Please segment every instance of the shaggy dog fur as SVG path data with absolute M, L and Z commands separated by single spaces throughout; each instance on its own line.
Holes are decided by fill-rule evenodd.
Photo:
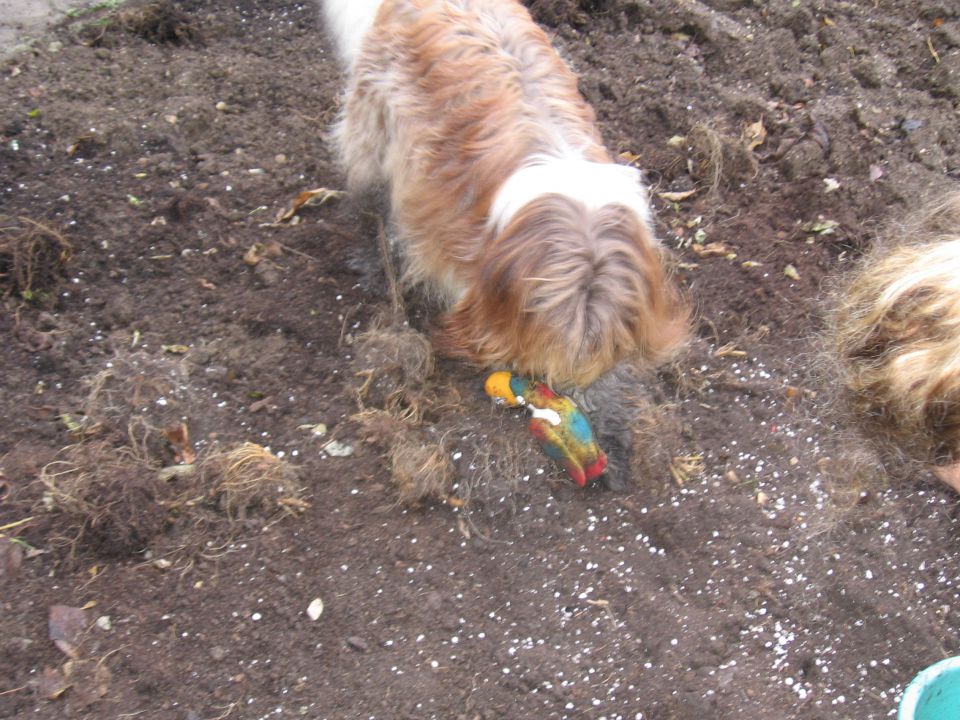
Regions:
M 424 284 L 448 309 L 435 340 L 440 351 L 484 366 L 507 367 L 563 388 L 585 387 L 626 358 L 660 363 L 686 339 L 688 312 L 665 272 L 663 252 L 652 234 L 647 192 L 636 169 L 615 164 L 603 145 L 591 110 L 578 92 L 577 80 L 520 3 L 510 0 L 324 0 L 326 21 L 348 75 L 348 87 L 336 138 L 351 190 L 386 185 L 406 264 L 406 279 Z

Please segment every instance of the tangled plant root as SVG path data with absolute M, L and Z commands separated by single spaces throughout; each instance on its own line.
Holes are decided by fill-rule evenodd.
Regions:
M 395 441 L 390 450 L 389 459 L 392 480 L 396 487 L 399 501 L 406 505 L 414 505 L 427 501 L 441 501 L 447 499 L 450 495 L 455 474 L 453 466 L 441 444 L 424 444 L 400 438 Z
M 42 468 L 40 475 L 42 497 L 36 511 L 49 517 L 48 537 L 55 548 L 66 549 L 71 557 L 81 548 L 92 549 L 105 556 L 126 556 L 142 552 L 153 538 L 163 531 L 167 522 L 167 512 L 160 501 L 170 489 L 158 478 L 156 470 L 146 459 L 129 448 L 117 448 L 103 442 L 90 442 L 67 447 L 61 453 L 61 457 Z
M 295 468 L 260 445 L 244 441 L 241 445 L 229 449 L 212 451 L 201 463 L 201 472 L 205 481 L 213 484 L 211 491 L 221 507 L 232 519 L 245 519 L 252 511 L 259 510 L 268 516 L 278 512 L 296 513 L 307 505 L 298 498 L 301 490 Z
M 87 43 L 92 46 L 103 45 L 109 33 L 118 32 L 133 35 L 153 44 L 179 44 L 200 39 L 199 29 L 191 23 L 188 16 L 171 0 L 155 0 L 111 13 L 89 29 Z
M 361 410 L 371 407 L 385 410 L 399 417 L 418 420 L 422 417 L 424 399 L 424 384 L 434 371 L 434 355 L 429 340 L 422 334 L 408 327 L 394 325 L 386 327 L 376 326 L 358 338 L 353 366 L 355 379 L 354 390 L 358 404 Z
M 715 193 L 723 185 L 729 185 L 744 181 L 754 176 L 757 171 L 757 163 L 751 153 L 738 139 L 723 135 L 707 125 L 699 124 L 692 128 L 689 134 L 689 141 L 692 146 L 696 170 L 700 177 L 706 184 L 710 193 Z
M 524 477 L 528 478 L 537 475 L 537 470 L 545 467 L 544 458 L 521 441 L 498 435 L 485 438 L 483 442 L 471 441 L 470 446 L 473 452 L 458 479 L 455 495 L 470 514 L 479 513 L 491 518 L 503 515 L 510 516 L 515 514 Z
M 5 295 L 16 294 L 26 301 L 50 306 L 56 298 L 55 290 L 72 253 L 72 246 L 64 236 L 45 225 L 26 217 L 12 218 L 0 216 L 0 289 Z

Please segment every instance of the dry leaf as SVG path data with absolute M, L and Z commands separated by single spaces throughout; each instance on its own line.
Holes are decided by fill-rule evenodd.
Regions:
M 714 352 L 714 356 L 718 358 L 729 357 L 738 357 L 742 358 L 747 356 L 747 351 L 739 350 L 733 343 L 729 343 L 719 348 Z
M 803 228 L 804 232 L 825 235 L 833 234 L 839 226 L 839 222 L 829 219 L 821 219 L 808 224 Z
M 310 424 L 304 424 L 298 425 L 297 429 L 308 431 L 313 435 L 318 436 L 322 436 L 326 434 L 328 429 L 326 424 L 321 422 L 322 423 Z
M 77 646 L 88 625 L 86 613 L 83 609 L 62 605 L 54 605 L 49 608 L 48 625 L 49 637 L 62 652 L 72 658 L 77 658 Z
M 798 281 L 800 280 L 800 276 L 796 268 L 791 264 L 785 267 L 783 272 L 785 276 L 794 280 Z
M 618 157 L 623 160 L 629 165 L 634 165 L 640 160 L 640 156 L 634 153 L 628 151 L 624 151 L 619 153 Z
M 741 136 L 741 140 L 750 151 L 763 144 L 765 141 L 767 133 L 763 123 L 763 116 L 757 122 L 746 125 L 743 130 Z
M 94 673 L 95 693 L 97 697 L 102 698 L 107 695 L 112 678 L 112 673 L 109 668 L 105 663 L 99 663 L 96 667 Z
M 185 345 L 181 344 L 171 344 L 167 345 L 162 345 L 161 347 L 163 351 L 171 354 L 175 354 L 180 355 L 185 354 L 189 352 L 189 347 Z
M 165 438 L 173 448 L 175 460 L 178 464 L 187 465 L 192 465 L 196 460 L 196 454 L 191 447 L 187 425 L 181 422 L 164 428 L 162 432 Z
M 280 213 L 277 218 L 278 223 L 289 221 L 305 206 L 309 204 L 318 205 L 322 205 L 332 199 L 339 199 L 345 195 L 343 191 L 334 190 L 323 187 L 317 189 L 304 191 L 300 193 L 294 201 L 289 209 Z
M 690 197 L 696 193 L 696 189 L 692 189 L 687 191 L 669 192 L 664 192 L 658 193 L 659 197 L 670 202 L 679 202 Z
M 60 670 L 48 666 L 43 669 L 36 686 L 38 694 L 48 700 L 56 700 L 65 692 L 70 688 L 72 684 Z
M 23 556 L 22 547 L 6 536 L 0 536 L 0 581 L 7 581 L 11 580 L 18 574 Z
M 704 258 L 711 257 L 728 257 L 732 252 L 728 246 L 721 242 L 711 242 L 704 245 L 697 243 L 693 243 L 691 247 L 694 252 L 700 257 Z
M 252 244 L 243 257 L 244 263 L 252 267 L 260 263 L 263 258 L 262 256 L 263 252 L 263 245 L 259 243 Z

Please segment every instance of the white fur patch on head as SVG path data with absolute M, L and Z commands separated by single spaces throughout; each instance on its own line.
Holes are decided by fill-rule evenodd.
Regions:
M 489 224 L 498 234 L 522 208 L 539 197 L 550 194 L 561 195 L 581 203 L 589 210 L 595 210 L 611 204 L 620 204 L 631 210 L 649 227 L 651 221 L 648 196 L 637 168 L 611 163 L 597 163 L 578 158 L 560 158 L 538 157 L 511 175 L 498 191 L 490 212 Z

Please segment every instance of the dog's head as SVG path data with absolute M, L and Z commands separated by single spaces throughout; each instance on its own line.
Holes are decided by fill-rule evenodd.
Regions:
M 666 358 L 686 339 L 688 311 L 666 274 L 661 250 L 652 236 L 646 219 L 625 204 L 613 203 L 593 208 L 564 194 L 554 193 L 535 197 L 514 212 L 486 245 L 463 295 L 445 318 L 437 343 L 441 350 L 486 366 L 510 366 L 522 374 L 540 378 L 559 387 L 585 386 L 626 358 L 637 356 L 653 364 Z

